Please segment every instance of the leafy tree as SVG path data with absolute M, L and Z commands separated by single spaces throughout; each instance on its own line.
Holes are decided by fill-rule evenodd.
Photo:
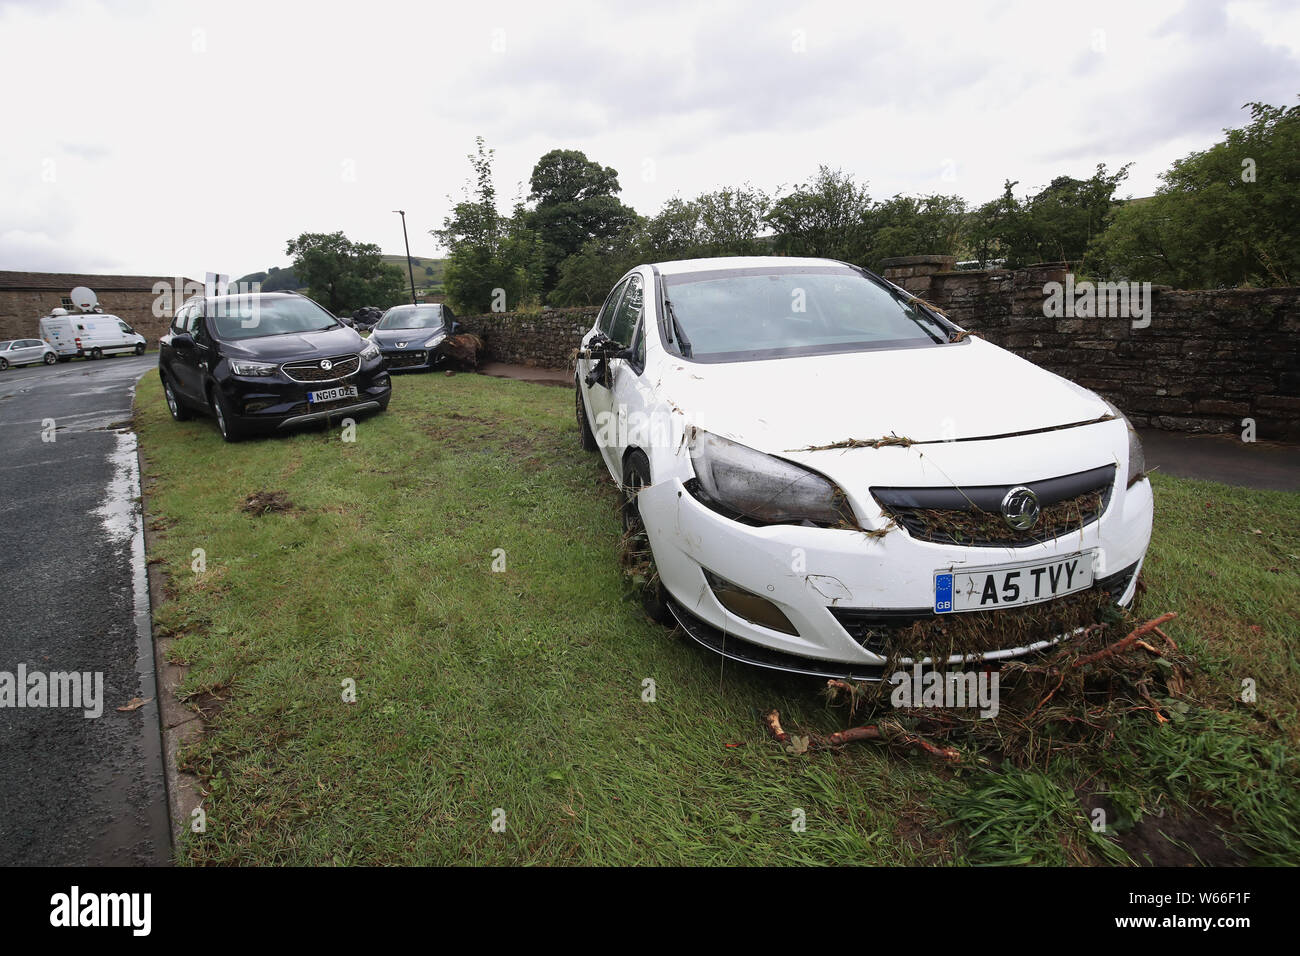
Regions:
M 579 252 L 566 258 L 559 266 L 556 286 L 548 299 L 553 305 L 564 306 L 596 305 L 602 302 L 612 287 L 627 270 L 640 263 L 657 257 L 645 254 L 646 247 L 644 233 L 638 226 L 631 226 L 610 239 L 591 240 L 585 244 Z
M 494 150 L 486 149 L 483 138 L 476 137 L 476 153 L 468 156 L 474 171 L 473 192 L 467 187 L 462 201 L 455 204 L 442 229 L 432 231 L 450 251 L 443 276 L 446 292 L 455 307 L 471 314 L 488 312 L 499 299 L 498 289 L 504 294 L 506 308 L 514 309 L 535 291 L 540 273 L 541 243 L 529 227 L 521 204 L 516 205 L 513 216 L 503 216 L 498 212 L 492 170 Z
M 861 262 L 869 246 L 869 229 L 871 201 L 865 185 L 859 186 L 851 174 L 822 165 L 810 182 L 798 185 L 791 193 L 777 200 L 764 218 L 775 234 L 775 247 L 778 252 L 791 255 L 826 257 L 855 262 Z
M 1250 102 L 1251 122 L 1243 127 L 1225 130 L 1224 140 L 1175 162 L 1161 177 L 1163 182 L 1153 197 L 1130 202 L 1115 210 L 1109 226 L 1089 251 L 1099 270 L 1113 277 L 1170 284 L 1184 289 L 1244 286 L 1286 286 L 1300 283 L 1300 206 L 1300 105 L 1288 109 Z
M 873 205 L 868 218 L 868 244 L 863 264 L 877 270 L 882 259 L 893 257 L 923 254 L 958 255 L 964 242 L 968 213 L 966 200 L 954 195 L 933 195 L 914 197 L 899 194 L 889 200 Z
M 611 238 L 630 225 L 636 218 L 636 213 L 616 198 L 621 189 L 616 170 L 589 160 L 582 151 L 554 149 L 542 156 L 535 165 L 530 180 L 531 191 L 528 198 L 536 204 L 529 215 L 529 223 L 541 242 L 541 290 L 544 295 L 550 292 L 558 278 L 559 264 L 591 240 Z
M 383 261 L 378 245 L 352 242 L 341 231 L 333 233 L 304 233 L 287 243 L 286 253 L 294 259 L 293 272 L 308 288 L 310 295 L 336 315 L 352 311 L 364 305 L 373 305 L 384 308 L 404 299 L 404 285 L 401 270 Z
M 1002 197 L 985 204 L 972 216 L 967 238 L 972 251 L 982 262 L 1001 257 L 1010 269 L 1036 262 L 1061 261 L 1082 264 L 1093 239 L 1102 233 L 1113 206 L 1115 190 L 1127 177 L 1131 163 L 1110 174 L 1104 164 L 1099 164 L 1093 176 L 1085 180 L 1064 176 L 1058 177 L 1036 194 L 1019 199 L 1014 195 L 1015 181 L 1006 180 Z

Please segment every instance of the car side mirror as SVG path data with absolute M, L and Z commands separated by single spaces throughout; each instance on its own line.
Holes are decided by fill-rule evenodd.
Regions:
M 452 321 L 451 326 L 451 334 L 454 335 L 459 333 L 461 327 L 459 322 Z
M 190 350 L 195 348 L 196 343 L 192 336 L 188 333 L 177 333 L 172 336 L 171 344 L 175 348 L 183 350 Z

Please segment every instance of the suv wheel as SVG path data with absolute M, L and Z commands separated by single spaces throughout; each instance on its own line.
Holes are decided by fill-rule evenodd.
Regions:
M 163 377 L 163 384 L 165 399 L 170 413 L 174 420 L 180 422 L 185 421 L 191 418 L 190 411 L 181 401 L 175 392 L 169 379 Z
M 219 429 L 224 440 L 231 443 L 237 442 L 245 436 L 245 429 L 234 417 L 233 413 L 220 390 L 214 387 L 209 389 L 209 398 Z

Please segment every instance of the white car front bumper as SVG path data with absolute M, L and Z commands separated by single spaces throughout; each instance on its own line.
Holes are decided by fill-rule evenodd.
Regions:
M 1067 556 L 1083 551 L 1096 552 L 1095 579 L 1123 588 L 1116 603 L 1130 603 L 1151 533 L 1153 502 L 1149 481 L 1141 480 L 1126 490 L 1119 487 L 1099 520 L 1081 530 L 1044 543 L 1015 548 L 954 546 L 918 540 L 900 528 L 876 538 L 859 531 L 785 525 L 755 527 L 729 519 L 698 501 L 677 477 L 640 491 L 638 501 L 661 580 L 687 633 L 717 651 L 758 665 L 832 676 L 869 676 L 887 660 L 850 634 L 853 611 L 884 612 L 923 617 L 933 613 L 935 570 L 957 567 L 977 567 Z M 793 636 L 752 622 L 723 607 L 705 577 L 705 570 L 775 604 L 799 633 Z M 991 660 L 1024 653 L 1065 635 L 1043 635 L 1045 641 L 982 653 L 982 659 Z

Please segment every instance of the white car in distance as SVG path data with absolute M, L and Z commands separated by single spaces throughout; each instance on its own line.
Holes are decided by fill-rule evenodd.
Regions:
M 1153 500 L 1138 436 L 1120 412 L 1100 396 L 961 329 L 929 305 L 864 269 L 831 260 L 753 256 L 638 265 L 615 286 L 583 340 L 575 376 L 576 410 L 584 447 L 598 450 L 625 496 L 624 525 L 653 555 L 646 609 L 727 657 L 766 667 L 828 676 L 879 677 L 886 664 L 964 665 L 1029 653 L 1078 631 L 1110 606 L 1131 603 L 1152 530 Z

